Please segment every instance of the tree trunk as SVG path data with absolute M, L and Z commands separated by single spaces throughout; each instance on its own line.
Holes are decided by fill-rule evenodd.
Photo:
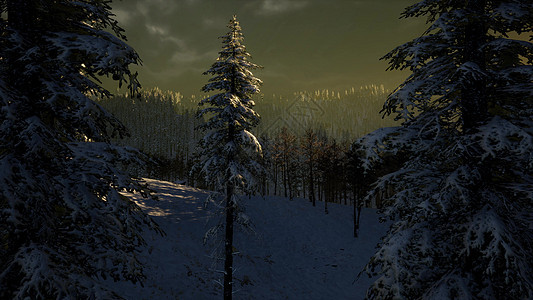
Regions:
M 288 168 L 286 162 L 287 161 L 284 161 L 283 172 L 283 181 L 284 191 L 284 195 L 285 199 L 287 197 L 287 193 L 288 189 L 287 184 Z
M 276 162 L 274 165 L 274 195 L 278 196 L 278 166 Z
M 488 110 L 486 87 L 486 80 L 480 79 L 473 80 L 465 84 L 461 91 L 462 121 L 463 119 L 463 132 L 468 133 L 479 125 L 486 118 Z M 466 25 L 464 38 L 465 40 L 463 56 L 463 63 L 472 63 L 478 67 L 481 72 L 486 72 L 486 60 L 484 52 L 482 48 L 486 41 L 487 29 L 484 23 L 478 20 L 474 20 Z M 471 13 L 474 19 L 477 16 L 481 17 L 484 13 L 486 4 L 486 0 L 471 0 L 467 2 L 467 11 Z
M 359 180 L 363 180 L 360 178 L 354 177 L 354 179 L 352 183 L 353 187 L 353 197 L 354 201 L 353 212 L 353 221 L 354 237 L 358 238 L 358 234 L 360 226 L 360 215 L 362 210 L 360 198 L 359 199 L 361 192 L 361 186 L 357 184 Z
M 289 190 L 289 199 L 291 199 L 292 201 L 293 195 L 294 181 L 291 175 L 292 175 L 292 169 L 291 165 L 287 164 L 287 187 Z
M 37 26 L 36 22 L 37 16 L 37 4 L 35 0 L 27 0 L 23 1 L 11 0 L 7 0 L 7 7 L 8 23 L 11 28 L 15 30 L 23 37 L 22 42 L 22 48 L 32 47 L 37 44 L 36 35 L 36 30 Z M 36 101 L 36 91 L 38 84 L 38 76 L 28 75 L 25 63 L 20 63 L 20 57 L 25 54 L 24 52 L 16 53 L 10 50 L 6 58 L 8 61 L 8 76 L 7 81 L 8 85 L 21 92 L 33 101 Z
M 313 169 L 314 167 L 311 158 L 310 167 L 310 172 L 309 177 L 310 175 L 309 184 L 309 193 L 311 202 L 314 207 L 316 206 L 316 201 L 314 183 L 314 176 Z
M 354 186 L 353 193 L 353 233 L 355 238 L 359 237 L 358 236 L 358 218 L 357 213 L 356 213 L 359 202 L 358 200 L 358 196 L 356 190 L 356 189 Z
M 301 190 L 302 194 L 302 198 L 306 199 L 307 193 L 306 195 L 307 190 L 306 181 L 303 175 L 302 176 L 301 184 L 302 189 Z
M 328 189 L 326 189 L 325 192 L 324 204 L 325 214 L 328 214 L 329 213 L 327 204 L 329 199 L 328 198 L 330 197 L 331 193 L 332 192 Z
M 225 240 L 225 255 L 224 278 L 224 299 L 228 300 L 232 299 L 232 288 L 233 280 L 232 282 L 233 268 L 233 235 L 234 205 L 233 200 L 234 188 L 232 184 L 228 183 L 227 185 L 226 200 L 226 217 Z
M 348 193 L 346 185 L 345 187 L 344 185 L 343 190 L 344 204 L 345 206 L 349 205 L 347 203 Z
M 360 218 L 362 217 L 360 217 L 362 209 L 362 205 L 361 207 L 359 203 L 358 202 L 357 211 L 357 218 L 356 227 L 358 231 L 360 227 Z

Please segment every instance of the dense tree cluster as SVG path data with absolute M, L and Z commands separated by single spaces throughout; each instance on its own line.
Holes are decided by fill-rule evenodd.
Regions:
M 262 177 L 261 192 L 265 194 L 287 195 L 287 197 L 302 197 L 322 201 L 326 198 L 333 202 L 341 203 L 350 202 L 351 185 L 347 186 L 351 178 L 340 177 L 332 171 L 325 177 L 317 171 L 319 154 L 323 157 L 328 143 L 335 141 L 337 151 L 344 152 L 348 151 L 352 138 L 342 138 L 354 136 L 355 132 L 343 134 L 341 129 L 320 127 L 325 116 L 314 115 L 309 119 L 315 126 L 304 130 L 301 123 L 284 129 L 273 126 L 266 131 L 265 123 L 273 122 L 282 110 L 286 110 L 292 105 L 288 99 L 277 97 L 277 101 L 259 100 L 257 112 L 262 109 L 267 115 L 261 114 L 263 127 L 259 126 L 253 131 L 261 133 L 264 157 L 262 162 L 269 171 L 269 176 Z M 131 99 L 126 95 L 101 99 L 97 102 L 114 114 L 131 131 L 131 136 L 114 139 L 115 143 L 140 149 L 159 163 L 146 170 L 135 170 L 139 175 L 173 181 L 181 180 L 200 187 L 208 187 L 202 178 L 189 172 L 194 164 L 194 146 L 201 137 L 194 129 L 204 121 L 196 119 L 193 107 L 197 107 L 197 97 L 185 97 L 178 93 L 153 89 L 141 91 L 139 100 Z M 310 101 L 325 108 L 324 113 L 329 117 L 342 114 L 331 107 L 342 107 L 344 103 L 355 103 L 369 107 L 375 106 L 384 91 L 376 87 L 362 87 L 358 89 L 347 90 L 344 94 L 327 91 L 315 92 L 313 96 L 297 98 L 292 104 L 310 108 Z M 370 122 L 370 111 L 358 111 L 354 119 L 358 122 Z M 333 194 L 326 197 L 320 180 L 329 181 L 328 185 Z M 347 156 L 342 152 L 337 159 L 342 161 L 341 167 L 346 164 Z M 321 158 L 322 165 L 328 166 L 328 160 Z M 338 100 L 339 106 L 327 103 Z M 283 153 L 282 149 L 289 149 L 288 153 Z M 332 130 L 340 133 L 331 135 Z M 350 119 L 349 113 L 344 118 Z M 374 127 L 380 126 L 374 122 Z M 287 115 L 287 119 L 293 118 Z M 290 170 L 285 172 L 281 169 Z
M 337 91 L 328 90 L 299 92 L 289 96 L 271 95 L 257 96 L 255 109 L 261 116 L 261 121 L 253 131 L 258 135 L 274 136 L 284 125 L 297 136 L 304 135 L 306 130 L 310 129 L 337 140 L 353 140 L 378 128 L 397 125 L 393 117 L 382 118 L 378 113 L 389 92 L 381 85 L 368 85 Z M 194 113 L 200 97 L 196 95 L 186 96 L 176 91 L 163 91 L 157 88 L 143 90 L 137 95 L 138 99 L 133 99 L 127 94 L 117 95 L 97 99 L 98 103 L 115 116 L 129 129 L 131 136 L 112 140 L 117 144 L 135 147 L 146 153 L 163 160 L 181 159 L 184 163 L 190 156 L 200 136 L 192 129 L 200 124 Z M 165 179 L 170 179 L 177 176 L 169 174 Z M 180 172 L 178 177 L 182 178 L 185 172 Z
M 266 172 L 262 179 L 259 191 L 263 194 L 278 195 L 290 198 L 300 197 L 308 199 L 314 207 L 317 201 L 323 202 L 324 212 L 328 214 L 327 203 L 336 203 L 354 206 L 354 216 L 356 217 L 355 209 L 360 208 L 365 205 L 361 200 L 370 189 L 371 183 L 381 174 L 386 174 L 393 164 L 389 161 L 373 166 L 372 170 L 364 170 L 362 165 L 363 149 L 358 143 L 339 142 L 311 129 L 306 130 L 305 135 L 299 136 L 294 134 L 287 128 L 283 128 L 271 138 L 264 136 L 261 140 L 263 147 L 263 162 Z M 376 197 L 374 202 L 368 205 L 381 206 L 382 195 Z
M 128 167 L 128 171 L 135 175 L 172 181 L 187 179 L 193 160 L 194 149 L 202 134 L 195 130 L 203 121 L 196 118 L 198 101 L 195 97 L 185 98 L 180 93 L 163 91 L 157 88 L 141 90 L 133 99 L 128 94 L 102 98 L 96 101 L 109 111 L 127 127 L 130 135 L 122 137 L 113 138 L 112 142 L 118 145 L 132 147 L 140 150 L 152 158 L 152 163 L 141 168 L 134 165 Z

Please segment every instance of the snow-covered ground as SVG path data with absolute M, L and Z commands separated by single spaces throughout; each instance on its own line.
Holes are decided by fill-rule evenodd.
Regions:
M 234 299 L 362 299 L 371 281 L 365 274 L 353 282 L 372 254 L 379 239 L 385 232 L 387 226 L 379 223 L 375 210 L 365 208 L 362 213 L 360 237 L 356 239 L 352 237 L 352 208 L 340 205 L 329 204 L 330 213 L 325 216 L 321 202 L 314 208 L 307 200 L 297 199 L 292 201 L 279 197 L 246 197 L 247 213 L 254 225 L 255 235 L 236 232 L 234 245 L 238 252 L 234 262 L 235 274 Z M 222 288 L 214 281 L 221 281 L 222 275 L 216 271 L 222 269 L 222 263 L 216 265 L 211 257 L 212 246 L 203 244 L 204 234 L 211 225 L 206 224 L 215 211 L 213 204 L 204 209 L 203 204 L 209 192 L 173 183 L 146 179 L 152 189 L 158 191 L 159 201 L 144 199 L 138 195 L 131 195 L 137 202 L 162 228 L 166 233 L 165 237 L 149 232 L 144 235 L 149 246 L 140 254 L 140 260 L 144 263 L 147 277 L 144 287 L 125 282 L 114 283 L 108 282 L 109 286 L 127 299 L 222 299 Z

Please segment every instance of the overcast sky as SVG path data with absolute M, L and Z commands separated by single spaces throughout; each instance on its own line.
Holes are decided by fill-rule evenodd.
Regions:
M 255 71 L 255 75 L 264 81 L 263 92 L 267 94 L 286 94 L 302 90 L 331 89 L 338 90 L 370 83 L 383 84 L 392 89 L 406 77 L 406 73 L 385 71 L 387 64 L 378 59 L 395 47 L 421 34 L 426 27 L 425 20 L 398 19 L 405 6 L 412 4 L 417 0 L 126 0 L 120 1 L 114 0 L 113 11 L 128 36 L 128 43 L 138 51 L 144 64 L 139 70 L 141 83 L 144 88 L 158 87 L 181 92 L 185 95 L 197 94 L 210 77 L 202 75 L 214 62 L 221 47 L 220 37 L 229 30 L 226 26 L 233 14 L 237 15 L 243 29 L 245 43 L 254 63 L 264 66 L 263 70 Z

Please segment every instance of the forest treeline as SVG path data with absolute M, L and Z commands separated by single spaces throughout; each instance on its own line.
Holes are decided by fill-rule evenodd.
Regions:
M 388 93 L 383 85 L 371 85 L 339 91 L 327 90 L 295 93 L 290 97 L 275 95 L 267 98 L 263 95 L 257 100 L 256 109 L 263 119 L 255 131 L 263 146 L 263 162 L 267 172 L 261 177 L 261 194 L 280 195 L 291 198 L 300 197 L 321 201 L 329 202 L 352 205 L 357 197 L 367 191 L 360 188 L 373 176 L 368 175 L 365 181 L 361 170 L 354 164 L 357 160 L 356 150 L 351 149 L 353 141 L 365 134 L 379 128 L 398 124 L 390 118 L 383 119 L 379 113 L 382 104 Z M 196 115 L 199 97 L 195 96 L 185 97 L 180 93 L 154 88 L 140 92 L 139 97 L 131 98 L 127 94 L 100 99 L 99 104 L 112 113 L 129 129 L 130 135 L 113 140 L 119 145 L 137 148 L 151 156 L 155 163 L 142 170 L 128 170 L 137 175 L 173 181 L 183 180 L 192 185 L 209 188 L 197 175 L 189 173 L 195 161 L 194 152 L 201 133 L 194 129 L 203 122 Z M 371 205 L 379 205 L 379 200 Z

